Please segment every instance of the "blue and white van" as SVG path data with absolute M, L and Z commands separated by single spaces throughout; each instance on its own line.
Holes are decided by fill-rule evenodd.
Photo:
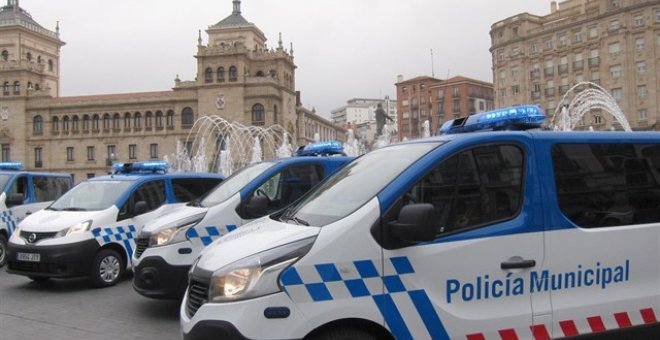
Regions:
M 645 339 L 658 338 L 660 307 L 660 132 L 599 132 L 491 131 L 530 125 L 540 120 L 538 107 L 516 107 L 481 114 L 447 124 L 445 135 L 384 147 L 354 160 L 289 208 L 251 223 L 208 246 L 191 269 L 190 284 L 180 310 L 183 339 L 233 338 L 266 339 L 543 339 L 599 335 Z
M 18 162 L 0 162 L 0 267 L 4 266 L 7 260 L 6 253 L 7 241 L 20 221 L 29 215 L 48 206 L 52 202 L 72 187 L 72 177 L 68 174 L 23 171 L 23 164 Z
M 329 176 L 353 158 L 341 156 L 343 148 L 338 142 L 323 142 L 309 145 L 299 151 L 298 156 L 264 161 L 247 167 L 234 174 L 200 200 L 178 208 L 146 224 L 138 236 L 137 249 L 132 258 L 134 268 L 133 287 L 139 293 L 148 297 L 170 299 L 181 299 L 185 292 L 190 267 L 203 248 L 222 236 L 255 219 L 282 209 L 302 196 L 322 180 Z
M 36 281 L 46 280 L 51 278 L 90 277 L 93 286 L 104 287 L 116 284 L 130 264 L 130 258 L 135 248 L 135 239 L 141 227 L 148 221 L 166 212 L 176 204 L 181 204 L 198 198 L 221 182 L 223 177 L 217 174 L 189 173 L 167 173 L 168 166 L 167 162 L 147 162 L 143 163 L 118 163 L 113 166 L 114 174 L 85 180 L 77 185 L 46 208 L 25 218 L 10 238 L 7 251 L 9 273 L 27 276 Z

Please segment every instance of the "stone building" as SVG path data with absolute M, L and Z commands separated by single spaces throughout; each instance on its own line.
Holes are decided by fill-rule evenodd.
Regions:
M 540 16 L 527 13 L 522 13 L 492 24 L 490 33 L 492 44 L 491 48 L 496 105 L 500 107 L 519 104 L 536 104 L 544 108 L 549 116 L 553 115 L 556 109 L 567 104 L 574 95 L 585 89 L 579 85 L 564 99 L 564 95 L 576 85 L 586 81 L 598 84 L 612 95 L 626 116 L 632 128 L 636 130 L 659 130 L 659 97 L 658 93 L 660 50 L 660 3 L 656 0 L 569 0 L 558 3 L 552 1 L 550 14 Z M 598 110 L 591 110 L 578 125 L 577 129 L 585 129 L 591 126 L 597 129 L 620 128 L 619 124 L 608 114 Z
M 206 29 L 207 41 L 204 45 L 200 30 L 196 55 L 197 67 L 196 79 L 191 81 L 175 79 L 172 91 L 63 97 L 59 97 L 60 61 L 60 50 L 65 44 L 60 38 L 59 28 L 51 31 L 42 27 L 19 5 L 18 0 L 8 0 L 0 11 L 0 81 L 4 86 L 0 101 L 0 143 L 2 147 L 2 160 L 22 161 L 28 170 L 67 172 L 73 174 L 76 182 L 88 177 L 107 173 L 113 161 L 125 162 L 160 159 L 175 152 L 177 141 L 185 141 L 195 121 L 203 115 L 218 115 L 229 121 L 246 125 L 267 126 L 278 124 L 285 128 L 299 145 L 308 141 L 301 130 L 308 119 L 315 119 L 318 123 L 333 130 L 326 135 L 336 138 L 343 132 L 326 120 L 306 117 L 312 114 L 297 101 L 293 47 L 284 48 L 281 37 L 274 48 L 267 47 L 265 34 L 241 15 L 240 0 L 234 0 L 232 14 Z

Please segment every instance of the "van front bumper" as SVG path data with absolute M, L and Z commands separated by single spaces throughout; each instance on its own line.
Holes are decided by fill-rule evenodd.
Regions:
M 133 288 L 140 294 L 147 297 L 161 299 L 181 299 L 185 293 L 188 281 L 188 273 L 190 269 L 191 265 L 172 265 L 159 256 L 150 256 L 141 258 L 137 266 L 133 268 L 134 273 L 133 282 Z
M 9 243 L 7 249 L 7 273 L 34 277 L 67 278 L 88 276 L 91 271 L 91 266 L 95 255 L 101 247 L 95 239 L 91 239 L 85 241 L 60 245 L 45 246 L 31 245 L 20 245 Z M 26 261 L 18 259 L 18 253 L 31 254 L 39 254 L 39 261 Z

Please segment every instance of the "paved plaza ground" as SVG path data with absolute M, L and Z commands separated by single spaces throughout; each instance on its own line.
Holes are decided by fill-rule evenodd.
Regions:
M 38 339 L 61 340 L 83 340 L 110 339 L 114 340 L 155 339 L 167 340 L 180 338 L 178 321 L 179 301 L 161 301 L 144 298 L 135 292 L 131 285 L 131 276 L 126 276 L 117 286 L 101 289 L 92 289 L 85 279 L 67 280 L 54 280 L 42 283 L 32 282 L 25 277 L 7 274 L 4 268 L 0 268 L 0 340 L 27 340 Z

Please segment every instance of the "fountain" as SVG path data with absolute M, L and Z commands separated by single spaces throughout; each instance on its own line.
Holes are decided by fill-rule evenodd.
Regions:
M 383 124 L 382 135 L 378 136 L 374 143 L 374 149 L 383 147 L 391 143 L 392 131 L 391 132 L 388 124 Z
M 295 141 L 289 140 L 286 130 L 279 125 L 274 125 L 267 128 L 256 126 L 245 126 L 236 122 L 230 122 L 219 116 L 201 116 L 193 125 L 184 143 L 177 142 L 176 154 L 172 156 L 173 161 L 171 167 L 173 171 L 216 171 L 228 176 L 235 171 L 250 164 L 269 158 L 291 156 L 293 149 L 297 148 Z
M 423 123 L 423 127 L 422 138 L 426 138 L 430 137 L 430 124 L 429 120 L 425 120 Z
M 568 98 L 569 94 L 572 94 L 575 89 L 582 87 L 585 89 L 576 94 L 567 106 L 561 105 L 557 107 L 552 118 L 549 122 L 549 128 L 554 130 L 565 131 L 572 131 L 577 125 L 586 113 L 594 109 L 598 109 L 610 113 L 625 131 L 632 131 L 628 121 L 613 97 L 607 91 L 597 84 L 589 82 L 580 82 L 569 89 L 563 97 L 560 103 L 564 103 Z
M 363 153 L 361 153 L 359 142 L 355 137 L 354 133 L 352 129 L 348 129 L 347 132 L 347 139 L 343 146 L 344 148 L 344 152 L 345 152 L 347 156 L 351 156 L 356 157 Z

